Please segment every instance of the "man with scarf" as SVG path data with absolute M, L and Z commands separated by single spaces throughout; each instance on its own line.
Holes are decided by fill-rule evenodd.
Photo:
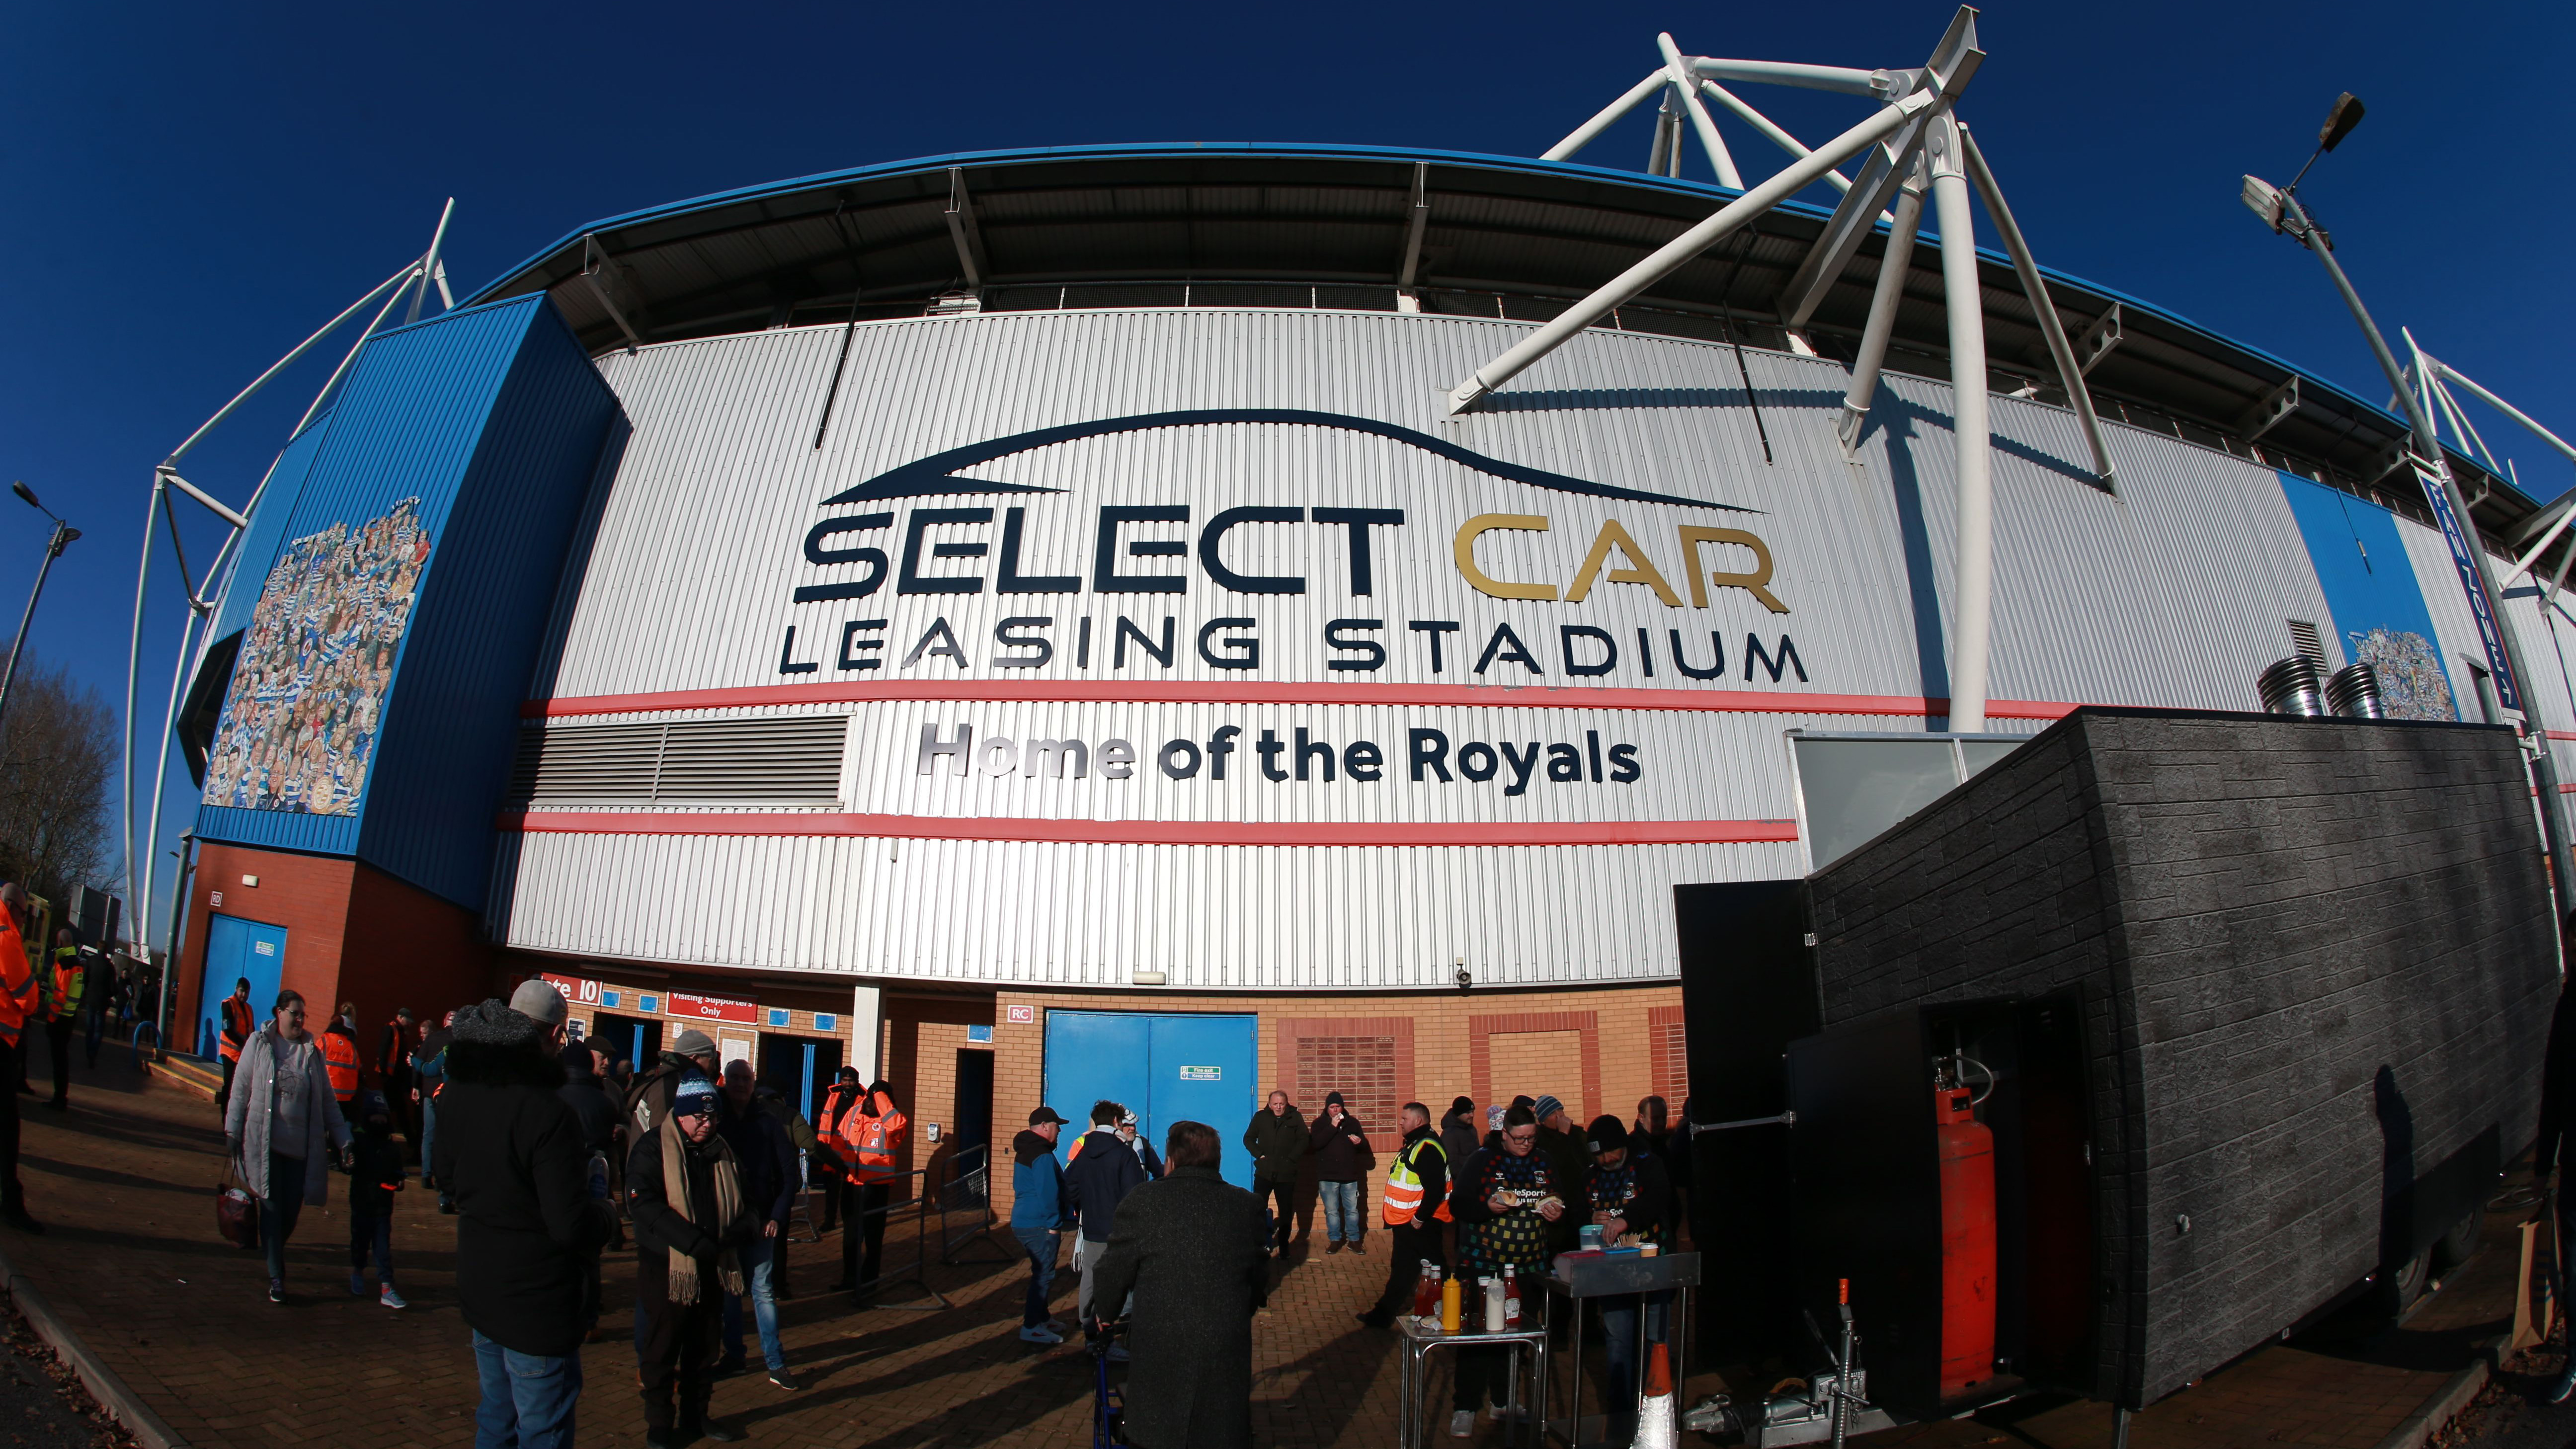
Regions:
M 719 1090 L 703 1075 L 681 1077 L 654 1129 L 639 1138 L 627 1166 L 628 1205 L 638 1244 L 636 1290 L 645 1325 L 639 1348 L 639 1380 L 644 1406 L 647 1446 L 664 1449 L 695 1434 L 720 1443 L 740 1440 L 743 1432 L 708 1417 L 724 1295 L 746 1289 L 741 1255 L 759 1240 L 759 1217 L 746 1196 L 736 1159 L 716 1130 Z
M 1533 1289 L 1543 1273 L 1551 1230 L 1579 1207 L 1580 1185 L 1563 1182 L 1547 1157 L 1538 1152 L 1538 1117 L 1531 1107 L 1515 1104 L 1505 1113 L 1497 1144 L 1479 1149 L 1456 1172 L 1449 1205 L 1456 1220 L 1461 1279 L 1471 1284 L 1481 1276 L 1500 1275 L 1508 1265 Z M 1450 1435 L 1463 1438 L 1472 1434 L 1476 1407 L 1490 1390 L 1497 1412 L 1511 1399 L 1509 1349 L 1498 1346 L 1458 1348 Z

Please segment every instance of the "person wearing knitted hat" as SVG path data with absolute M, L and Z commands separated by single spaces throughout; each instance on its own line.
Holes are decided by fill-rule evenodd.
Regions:
M 1662 1244 L 1671 1226 L 1672 1198 L 1669 1177 L 1660 1158 L 1633 1151 L 1629 1131 L 1616 1115 L 1604 1115 L 1591 1122 L 1584 1137 L 1591 1160 L 1584 1179 L 1588 1221 L 1599 1226 L 1605 1245 Z M 1664 1343 L 1670 1293 L 1604 1297 L 1592 1301 L 1601 1315 L 1609 1382 L 1603 1401 L 1610 1408 L 1610 1441 L 1619 1442 L 1632 1430 L 1638 1385 L 1640 1310 L 1644 1313 L 1645 1342 Z
M 558 1095 L 564 1074 L 558 1057 L 568 1007 L 559 993 L 540 979 L 521 985 L 508 1004 L 493 999 L 461 1009 L 451 1017 L 431 1166 L 443 1194 L 453 1194 L 457 1215 L 455 1292 L 463 1321 L 472 1331 L 481 1399 L 475 1415 L 478 1443 L 515 1443 L 525 1449 L 570 1449 L 583 1378 L 579 1347 L 596 1303 L 596 1260 L 613 1221 L 607 1202 L 592 1195 L 584 1137 L 576 1114 Z
M 1540 1128 L 1536 1151 L 1548 1160 L 1560 1183 L 1580 1185 L 1591 1163 L 1582 1130 L 1570 1116 L 1561 1099 L 1549 1094 L 1538 1095 L 1532 1109 Z M 1570 1213 L 1550 1226 L 1549 1247 L 1551 1253 L 1569 1250 L 1575 1245 L 1580 1225 Z
M 715 1082 L 720 1073 L 716 1044 L 701 1030 L 690 1028 L 682 1030 L 659 1055 L 657 1062 L 637 1077 L 624 1102 L 630 1118 L 629 1137 L 638 1142 L 655 1131 L 681 1078 L 694 1074 Z
M 694 1072 L 679 1078 L 653 1130 L 640 1136 L 627 1163 L 627 1202 L 638 1246 L 635 1287 L 645 1324 L 639 1347 L 639 1376 L 649 1449 L 665 1449 L 696 1434 L 721 1443 L 740 1440 L 744 1433 L 709 1416 L 724 1296 L 746 1291 L 743 1256 L 759 1239 L 760 1220 L 734 1155 L 716 1130 L 719 1094 L 715 1081 Z

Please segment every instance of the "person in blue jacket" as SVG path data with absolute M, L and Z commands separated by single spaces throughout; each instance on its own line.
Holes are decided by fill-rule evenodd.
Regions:
M 1043 1104 L 1029 1114 L 1027 1129 L 1014 1136 L 1012 1231 L 1028 1255 L 1032 1273 L 1019 1338 L 1028 1342 L 1054 1346 L 1063 1340 L 1049 1309 L 1052 1282 L 1060 1252 L 1062 1231 L 1075 1225 L 1071 1200 L 1064 1188 L 1064 1173 L 1053 1152 L 1064 1119 Z

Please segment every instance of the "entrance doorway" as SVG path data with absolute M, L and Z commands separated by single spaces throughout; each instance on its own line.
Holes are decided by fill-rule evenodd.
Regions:
M 756 1070 L 760 1083 L 778 1090 L 796 1113 L 813 1122 L 822 1097 L 827 1093 L 843 1059 L 844 1043 L 838 1039 L 819 1039 L 763 1033 L 759 1042 Z
M 958 1155 L 980 1147 L 988 1147 L 991 1141 L 994 1075 L 994 1055 L 989 1049 L 959 1049 L 956 1054 L 955 1121 L 953 1125 L 953 1148 Z
M 1250 1014 L 1173 1014 L 1050 1010 L 1046 1017 L 1046 1103 L 1081 1128 L 1095 1100 L 1119 1101 L 1139 1117 L 1139 1131 L 1159 1152 L 1171 1122 L 1194 1119 L 1215 1128 L 1221 1145 L 1230 1144 L 1221 1157 L 1221 1176 L 1239 1186 L 1251 1186 L 1251 1161 L 1238 1145 L 1241 1129 L 1256 1108 L 1257 1016 Z M 1059 1148 L 1071 1145 L 1068 1133 Z
M 593 1017 L 589 1038 L 597 1048 L 632 1062 L 638 1076 L 650 1070 L 657 1060 L 662 1044 L 662 1023 L 659 1019 L 633 1017 L 598 1011 Z

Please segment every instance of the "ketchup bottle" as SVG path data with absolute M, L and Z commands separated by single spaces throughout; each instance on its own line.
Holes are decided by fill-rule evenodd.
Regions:
M 1523 1324 L 1522 1301 L 1516 1271 L 1511 1265 L 1506 1265 L 1503 1276 L 1504 1294 L 1504 1325 L 1507 1330 L 1519 1330 Z

